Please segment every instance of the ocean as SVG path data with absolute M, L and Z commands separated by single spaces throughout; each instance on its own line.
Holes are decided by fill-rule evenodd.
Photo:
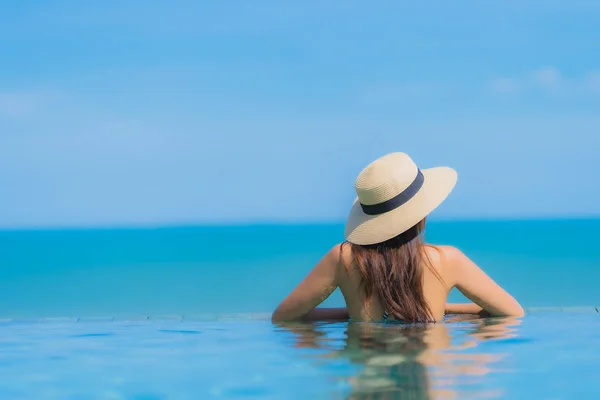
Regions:
M 343 224 L 314 224 L 304 225 L 203 226 L 115 229 L 19 230 L 0 230 L 0 317 L 38 318 L 42 317 L 189 316 L 254 312 L 261 313 L 270 312 L 304 276 L 329 248 L 343 239 Z M 597 283 L 600 279 L 600 253 L 597 242 L 600 219 L 574 219 L 568 220 L 476 221 L 432 221 L 428 223 L 426 238 L 431 243 L 453 245 L 461 249 L 510 292 L 526 307 L 567 307 L 600 305 L 600 294 Z M 342 306 L 343 299 L 337 290 L 323 305 Z M 452 293 L 450 301 L 464 301 L 460 293 Z

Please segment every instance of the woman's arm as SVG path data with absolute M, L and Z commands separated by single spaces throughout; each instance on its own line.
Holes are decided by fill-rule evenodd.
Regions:
M 340 250 L 338 245 L 327 253 L 304 279 L 278 306 L 272 315 L 272 322 L 279 322 L 301 320 L 329 313 L 329 312 L 317 311 L 313 309 L 327 299 L 338 286 L 337 274 L 340 257 Z
M 451 270 L 455 287 L 470 300 L 491 316 L 505 316 L 522 317 L 525 312 L 517 300 L 490 278 L 487 274 L 465 255 L 457 249 L 450 247 L 444 248 L 444 255 Z M 468 306 L 470 311 L 475 310 L 474 306 Z
M 349 320 L 349 314 L 346 307 L 341 308 L 315 308 L 304 316 L 303 321 L 345 321 Z
M 474 303 L 447 303 L 446 306 L 445 314 L 465 314 L 478 315 L 483 317 L 486 316 L 490 316 L 489 312 L 485 311 L 482 307 Z

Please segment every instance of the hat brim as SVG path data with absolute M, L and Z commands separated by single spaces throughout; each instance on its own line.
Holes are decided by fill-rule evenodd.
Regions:
M 423 169 L 424 181 L 423 185 L 416 195 L 397 209 L 378 215 L 368 215 L 363 212 L 357 198 L 352 207 L 346 223 L 345 232 L 345 239 L 353 244 L 366 245 L 380 243 L 390 239 L 408 230 L 422 220 L 439 206 L 450 194 L 457 182 L 457 174 L 454 169 L 447 167 L 434 167 L 436 168 Z

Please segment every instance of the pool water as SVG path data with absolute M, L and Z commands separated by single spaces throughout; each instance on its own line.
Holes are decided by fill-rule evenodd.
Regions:
M 557 309 L 532 311 L 523 319 L 475 319 L 448 317 L 446 323 L 426 326 L 332 323 L 273 325 L 262 314 L 213 318 L 74 319 L 0 320 L 0 399 L 134 399 L 139 400 L 182 399 L 473 399 L 496 398 L 521 399 L 600 399 L 600 314 L 592 307 L 564 312 Z

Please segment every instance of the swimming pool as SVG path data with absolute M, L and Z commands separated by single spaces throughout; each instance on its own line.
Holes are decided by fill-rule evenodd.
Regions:
M 70 319 L 0 320 L 0 399 L 127 399 L 146 400 L 169 399 L 429 399 L 507 398 L 512 399 L 600 399 L 600 335 L 600 315 L 594 307 L 576 309 L 531 309 L 523 320 L 499 319 L 452 319 L 432 327 L 370 324 L 326 323 L 273 326 L 263 314 L 112 319 L 76 318 Z

